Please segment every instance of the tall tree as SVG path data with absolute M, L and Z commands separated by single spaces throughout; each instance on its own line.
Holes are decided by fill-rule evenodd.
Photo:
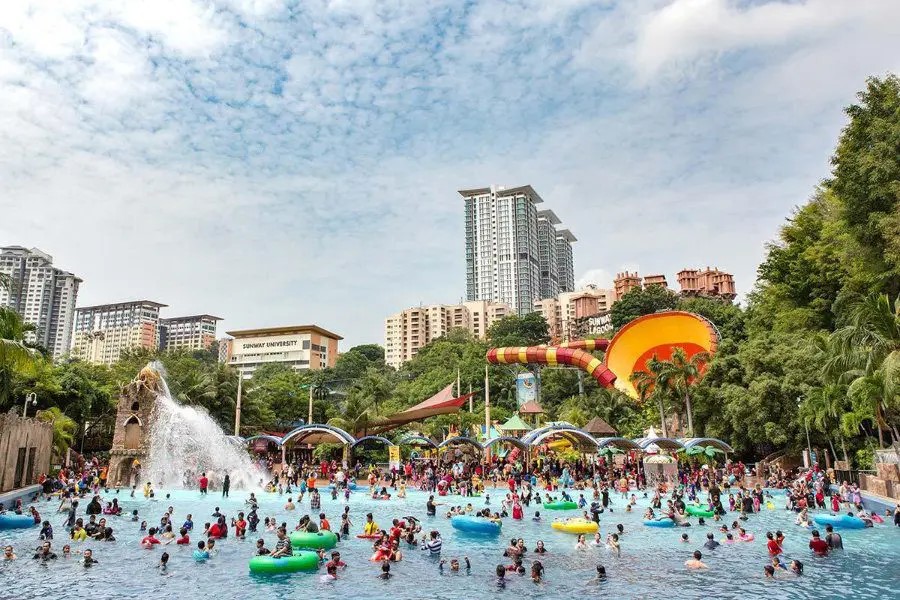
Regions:
M 691 403 L 692 388 L 698 383 L 704 366 L 709 360 L 709 355 L 704 352 L 700 352 L 688 358 L 685 351 L 681 348 L 676 348 L 673 352 L 671 359 L 667 361 L 662 361 L 655 379 L 656 384 L 672 391 L 674 395 L 684 400 L 688 425 L 688 437 L 694 437 L 693 414 Z
M 40 359 L 40 354 L 25 342 L 25 337 L 27 333 L 34 330 L 34 326 L 25 323 L 19 313 L 8 307 L 0 307 L 0 407 L 6 407 L 10 400 L 10 393 L 12 389 L 14 375 L 18 372 L 27 372 L 33 369 Z

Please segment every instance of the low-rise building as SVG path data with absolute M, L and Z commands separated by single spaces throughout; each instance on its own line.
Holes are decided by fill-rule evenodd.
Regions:
M 676 275 L 683 296 L 719 297 L 727 300 L 733 300 L 736 296 L 735 285 L 733 275 L 714 268 L 707 267 L 703 272 L 696 269 L 683 269 Z
M 556 298 L 543 299 L 535 302 L 535 311 L 542 315 L 547 321 L 552 344 L 580 338 L 583 332 L 575 325 L 582 319 L 594 316 L 608 312 L 616 298 L 615 290 L 603 289 L 593 285 L 589 285 L 577 291 L 560 293 Z
M 227 363 L 239 370 L 244 378 L 250 378 L 255 370 L 266 364 L 278 363 L 287 365 L 297 370 L 319 370 L 334 366 L 338 355 L 338 342 L 343 339 L 340 335 L 331 332 L 316 325 L 298 325 L 233 331 L 225 332 L 231 337 Z
M 177 349 L 200 350 L 207 349 L 215 342 L 217 323 L 222 318 L 210 315 L 204 314 L 183 317 L 161 318 L 159 322 L 159 349 L 164 350 L 173 350 Z

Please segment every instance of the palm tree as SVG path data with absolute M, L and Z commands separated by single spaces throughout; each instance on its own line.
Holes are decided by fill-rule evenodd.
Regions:
M 663 386 L 657 385 L 657 381 L 660 374 L 664 368 L 664 363 L 654 356 L 646 362 L 647 371 L 635 371 L 631 376 L 631 381 L 635 386 L 642 401 L 650 399 L 656 402 L 660 413 L 662 437 L 668 437 L 665 415 L 665 405 L 664 403 L 667 390 Z
M 62 457 L 70 446 L 74 440 L 74 434 L 77 428 L 76 422 L 67 416 L 57 407 L 51 407 L 38 413 L 38 418 L 43 421 L 50 423 L 53 428 L 53 447 L 58 457 Z
M 10 395 L 13 374 L 17 372 L 29 372 L 39 360 L 40 355 L 36 350 L 28 346 L 24 339 L 27 333 L 35 330 L 34 325 L 25 323 L 19 313 L 8 307 L 0 307 L 0 406 L 5 406 Z
M 683 348 L 675 348 L 670 361 L 662 361 L 662 365 L 656 378 L 656 384 L 665 388 L 669 388 L 678 396 L 683 398 L 688 422 L 688 437 L 694 437 L 694 432 L 690 390 L 700 379 L 703 367 L 709 360 L 709 354 L 701 351 L 688 358 Z
M 858 426 L 862 421 L 871 420 L 878 430 L 879 444 L 884 447 L 883 429 L 889 429 L 895 442 L 900 440 L 895 420 L 889 416 L 900 408 L 900 297 L 893 302 L 884 294 L 874 294 L 867 297 L 853 307 L 849 324 L 833 333 L 829 341 L 833 355 L 826 365 L 826 373 L 836 380 L 847 384 L 847 395 L 851 402 L 851 410 L 842 420 L 845 427 Z

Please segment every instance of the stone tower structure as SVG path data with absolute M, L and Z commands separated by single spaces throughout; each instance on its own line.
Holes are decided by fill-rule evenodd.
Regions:
M 110 451 L 110 460 L 108 481 L 113 485 L 127 487 L 138 484 L 141 466 L 149 453 L 149 434 L 154 417 L 157 394 L 160 390 L 160 375 L 154 368 L 147 366 L 141 370 L 134 380 L 122 388 L 119 398 L 112 447 Z

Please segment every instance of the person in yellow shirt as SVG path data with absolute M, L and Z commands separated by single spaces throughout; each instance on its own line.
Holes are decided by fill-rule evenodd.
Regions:
M 374 522 L 372 513 L 368 513 L 366 516 L 366 522 L 364 526 L 364 535 L 374 535 L 378 533 L 380 529 L 377 523 Z
M 76 523 L 76 524 L 71 533 L 71 539 L 76 542 L 85 541 L 88 537 L 87 533 L 82 524 L 81 518 Z

